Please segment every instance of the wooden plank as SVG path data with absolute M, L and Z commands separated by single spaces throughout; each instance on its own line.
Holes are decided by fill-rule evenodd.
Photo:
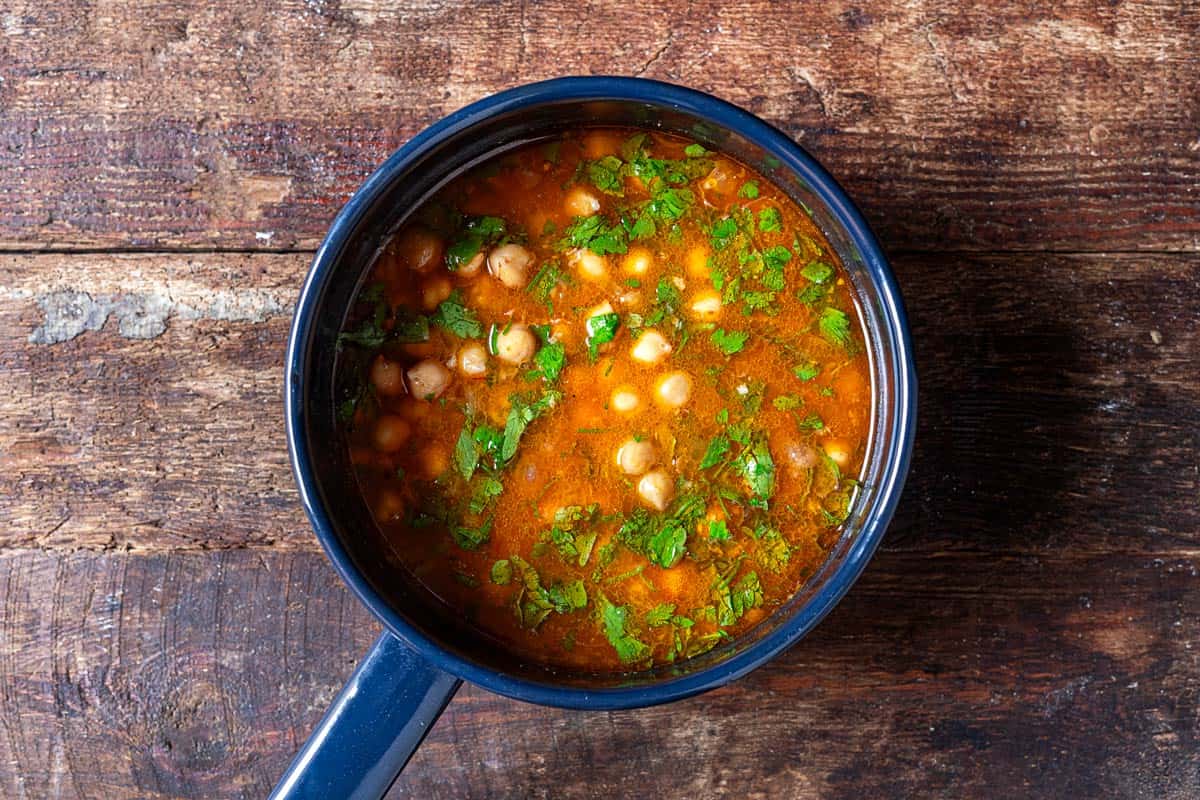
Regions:
M 1200 140 L 1198 136 L 1200 7 L 1163 0 L 1102 4 L 1011 0 L 968 8 L 950 0 L 803 4 L 699 0 L 686 8 L 545 2 L 383 4 L 370 0 L 249 4 L 231 0 L 95 5 L 80 0 L 20 1 L 6 9 L 0 37 L 0 248 L 312 248 L 339 205 L 386 154 L 426 125 L 455 108 L 505 87 L 569 72 L 646 75 L 713 91 L 777 124 L 808 147 L 847 185 L 887 244 L 896 249 L 1196 250 L 1200 241 Z
M 633 785 L 644 797 L 1124 797 L 1191 798 L 1199 781 L 1200 589 L 1196 558 L 1058 555 L 1007 558 L 977 553 L 936 553 L 883 551 L 837 611 L 809 638 L 777 660 L 728 688 L 653 710 L 583 714 L 522 704 L 465 686 L 390 796 L 430 798 L 605 798 L 627 795 Z M 7 551 L 0 555 L 0 594 L 5 604 L 0 651 L 0 788 L 5 797 L 152 798 L 262 798 L 372 638 L 376 625 L 342 587 L 320 555 L 272 550 L 153 554 Z
M 91 256 L 37 255 L 0 258 L 0 496 L 0 546 L 165 550 L 254 546 L 314 549 L 315 542 L 298 508 L 287 466 L 281 421 L 281 362 L 291 301 L 308 261 L 301 255 Z M 910 483 L 890 540 L 894 547 L 1039 552 L 1079 547 L 1093 552 L 1171 553 L 1200 547 L 1200 507 L 1180 499 L 1197 497 L 1200 408 L 1195 365 L 1200 346 L 1200 256 L 924 256 L 910 255 L 895 264 L 909 302 L 921 387 L 918 445 Z M 106 312 L 104 327 L 46 345 L 95 323 Z

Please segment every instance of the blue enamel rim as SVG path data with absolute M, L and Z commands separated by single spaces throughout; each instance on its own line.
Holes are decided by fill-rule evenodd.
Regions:
M 890 267 L 863 217 L 834 179 L 807 153 L 785 134 L 744 110 L 702 92 L 647 79 L 610 77 L 566 77 L 525 85 L 490 96 L 453 113 L 420 133 L 385 160 L 339 212 L 315 257 L 297 302 L 286 357 L 285 394 L 286 430 L 292 466 L 304 508 L 327 555 L 352 591 L 390 631 L 437 667 L 500 694 L 544 705 L 597 710 L 646 706 L 680 699 L 726 684 L 770 660 L 808 633 L 840 600 L 859 576 L 878 546 L 897 505 L 910 462 L 916 415 L 916 379 L 906 313 Z M 890 450 L 882 455 L 894 466 L 883 475 L 876 503 L 836 571 L 788 621 L 738 654 L 694 674 L 634 687 L 592 689 L 549 685 L 511 676 L 458 657 L 407 623 L 357 572 L 320 498 L 305 435 L 304 374 L 316 305 L 339 255 L 374 200 L 393 179 L 439 141 L 494 114 L 552 102 L 603 100 L 630 101 L 685 111 L 753 141 L 799 176 L 827 206 L 862 256 L 864 268 L 876 285 L 885 323 L 891 328 L 897 371 L 893 388 L 895 401 Z

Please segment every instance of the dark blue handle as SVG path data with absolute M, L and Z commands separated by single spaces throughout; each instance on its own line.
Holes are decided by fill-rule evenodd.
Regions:
M 461 680 L 432 666 L 386 630 L 377 639 L 269 797 L 273 800 L 381 800 L 461 684 Z

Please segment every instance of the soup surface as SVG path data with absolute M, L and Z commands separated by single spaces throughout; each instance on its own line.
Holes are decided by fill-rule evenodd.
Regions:
M 809 216 L 776 187 L 741 164 L 672 135 L 597 127 L 513 151 L 462 176 L 438 192 L 386 246 L 367 278 L 339 344 L 339 412 L 361 491 L 398 560 L 448 607 L 523 659 L 598 672 L 635 670 L 700 654 L 752 627 L 791 596 L 824 560 L 854 497 L 868 433 L 871 389 L 861 327 L 842 266 Z

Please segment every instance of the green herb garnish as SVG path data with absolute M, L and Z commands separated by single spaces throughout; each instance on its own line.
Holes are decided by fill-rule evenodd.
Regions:
M 732 355 L 741 351 L 749 338 L 749 334 L 745 332 L 735 331 L 728 331 L 719 328 L 713 331 L 710 338 L 715 347 L 725 355 Z

